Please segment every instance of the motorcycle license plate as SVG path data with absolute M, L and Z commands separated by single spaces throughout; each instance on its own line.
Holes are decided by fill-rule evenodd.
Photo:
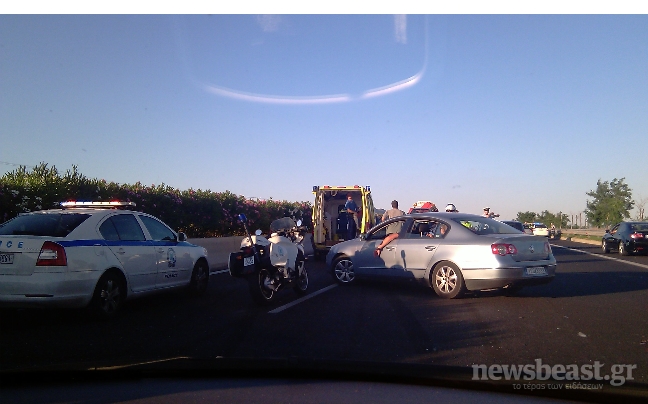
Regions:
M 254 256 L 249 256 L 251 257 L 244 257 L 243 261 L 244 261 L 243 263 L 245 267 L 254 265 Z

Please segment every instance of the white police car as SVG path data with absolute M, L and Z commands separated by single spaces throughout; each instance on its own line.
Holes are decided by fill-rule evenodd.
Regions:
M 117 209 L 136 205 L 131 202 L 62 202 L 62 209 L 45 210 L 22 214 L 0 225 L 0 307 L 91 307 L 104 317 L 112 317 L 126 299 L 172 288 L 185 287 L 195 294 L 205 293 L 210 275 L 205 248 L 188 243 L 184 233 L 176 233 L 155 217 L 141 212 Z

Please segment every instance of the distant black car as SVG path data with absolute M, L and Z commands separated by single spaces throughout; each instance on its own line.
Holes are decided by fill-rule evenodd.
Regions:
M 501 222 L 504 223 L 522 232 L 525 232 L 523 223 L 522 223 L 518 221 L 507 221 L 505 220 Z
M 602 239 L 602 249 L 604 253 L 609 253 L 611 249 L 616 249 L 621 255 L 629 255 L 635 253 L 644 253 L 648 252 L 648 222 L 621 222 L 613 227 L 611 230 L 607 230 Z

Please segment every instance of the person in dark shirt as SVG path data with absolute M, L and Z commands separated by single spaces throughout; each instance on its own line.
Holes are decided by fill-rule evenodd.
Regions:
M 356 238 L 357 220 L 358 207 L 353 199 L 351 194 L 347 194 L 347 200 L 345 204 L 345 210 L 348 216 L 347 227 L 348 232 L 346 240 L 350 240 Z

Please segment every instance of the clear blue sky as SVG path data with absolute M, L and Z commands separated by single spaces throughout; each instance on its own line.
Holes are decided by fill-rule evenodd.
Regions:
M 396 198 L 404 208 L 418 200 L 431 200 L 442 207 L 451 201 L 462 211 L 478 213 L 487 205 L 508 220 L 520 211 L 582 213 L 587 197 L 598 181 L 624 177 L 636 200 L 648 197 L 648 18 L 644 15 L 432 15 L 314 16 L 280 15 L 200 16 L 1 15 L 0 24 L 0 174 L 16 169 L 15 163 L 30 166 L 45 162 L 63 171 L 75 164 L 84 175 L 122 183 L 167 184 L 174 187 L 228 191 L 250 197 L 311 201 L 312 185 L 371 185 L 377 207 L 386 208 Z

